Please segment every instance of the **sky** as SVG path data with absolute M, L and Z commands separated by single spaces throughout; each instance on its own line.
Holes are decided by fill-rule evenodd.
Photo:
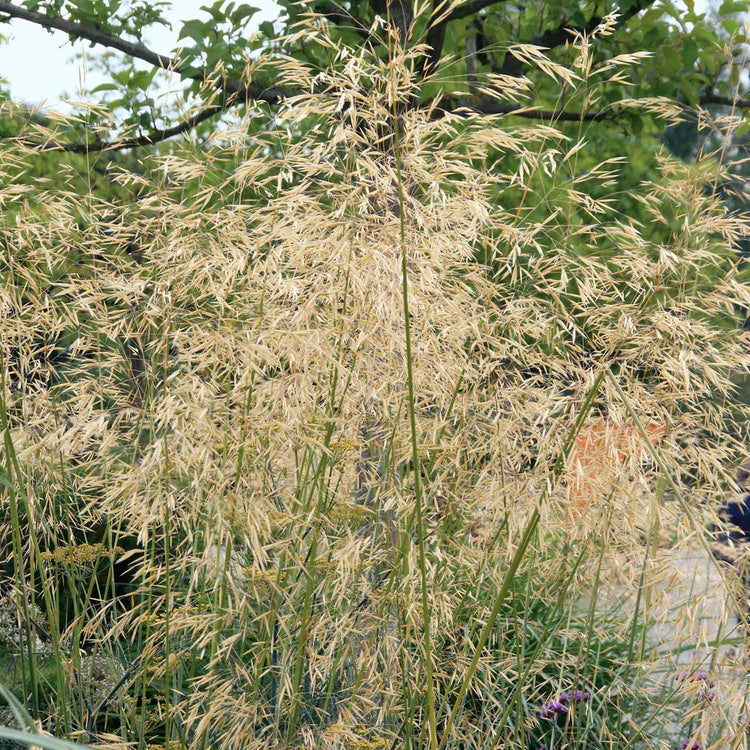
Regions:
M 45 99 L 45 108 L 67 113 L 71 112 L 71 107 L 62 101 L 63 96 L 79 102 L 82 97 L 76 93 L 80 88 L 81 80 L 89 90 L 106 81 L 106 77 L 93 71 L 86 71 L 81 61 L 72 59 L 78 50 L 94 56 L 102 47 L 91 48 L 88 42 L 81 42 L 71 45 L 66 34 L 56 31 L 52 35 L 35 24 L 16 19 L 9 24 L 0 24 L 0 34 L 10 39 L 6 42 L 0 42 L 0 77 L 8 81 L 12 99 L 32 105 Z M 154 27 L 146 37 L 150 49 L 158 53 L 168 53 L 177 46 L 177 38 L 182 21 L 194 18 L 205 18 L 209 16 L 199 7 L 212 4 L 214 0 L 173 0 L 172 9 L 163 13 L 174 28 Z M 278 7 L 273 0 L 250 0 L 249 4 L 261 9 L 252 19 L 251 30 L 265 20 L 275 20 L 279 14 Z

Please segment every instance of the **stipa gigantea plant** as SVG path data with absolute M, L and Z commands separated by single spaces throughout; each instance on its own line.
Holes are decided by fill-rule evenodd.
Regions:
M 613 216 L 606 194 L 616 177 L 612 162 L 577 171 L 583 140 L 549 124 L 516 130 L 499 117 L 452 115 L 409 107 L 419 91 L 413 72 L 424 48 L 393 49 L 388 60 L 340 49 L 312 19 L 298 31 L 331 53 L 332 66 L 320 72 L 288 58 L 269 60 L 286 86 L 304 93 L 288 100 L 269 129 L 249 142 L 241 126 L 217 134 L 202 152 L 166 156 L 147 177 L 122 173 L 117 180 L 141 192 L 135 206 L 113 206 L 62 191 L 19 191 L 12 177 L 32 155 L 24 145 L 2 151 L 8 221 L 3 224 L 2 344 L 7 546 L 16 545 L 11 575 L 30 602 L 44 601 L 51 640 L 75 650 L 103 639 L 120 660 L 128 697 L 115 711 L 122 740 L 201 747 L 528 746 L 532 740 L 619 748 L 639 735 L 622 714 L 632 714 L 632 667 L 650 656 L 639 635 L 640 604 L 601 638 L 594 603 L 582 614 L 575 593 L 585 581 L 619 572 L 642 591 L 650 581 L 649 541 L 656 527 L 682 530 L 670 505 L 654 496 L 652 463 L 619 461 L 610 486 L 575 517 L 557 480 L 576 481 L 570 446 L 586 424 L 661 425 L 666 433 L 657 458 L 670 477 L 714 488 L 741 447 L 725 437 L 730 376 L 748 367 L 746 333 L 726 330 L 727 306 L 749 298 L 732 250 L 749 225 L 705 189 L 725 168 L 709 160 L 686 166 L 662 158 L 660 178 L 638 193 L 652 226 Z M 57 681 L 28 677 L 37 716 L 55 733 L 106 739 L 84 704 L 59 716 L 60 706 L 81 701 L 58 658 Z M 45 553 L 96 538 L 109 562 L 97 577 L 69 572 L 73 615 L 60 623 L 57 588 L 42 574 Z M 578 39 L 570 70 L 527 47 L 515 51 L 591 101 L 614 67 L 638 63 L 633 57 L 594 68 L 589 48 L 595 37 Z M 545 704 L 579 690 L 592 694 L 553 723 Z M 46 341 L 63 350 L 55 371 L 39 364 Z M 127 563 L 132 584 L 125 597 L 116 587 L 115 566 Z M 502 97 L 505 81 L 492 79 L 482 95 Z M 616 20 L 609 16 L 596 33 L 607 34 Z M 671 115 L 664 101 L 645 104 Z

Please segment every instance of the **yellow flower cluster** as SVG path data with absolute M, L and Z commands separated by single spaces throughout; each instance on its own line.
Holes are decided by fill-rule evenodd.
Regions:
M 373 597 L 373 598 L 377 604 L 384 608 L 392 608 L 394 607 L 407 608 L 410 603 L 409 599 L 404 592 L 392 591 Z
M 265 517 L 272 527 L 277 527 L 282 526 L 287 523 L 288 519 L 287 515 L 279 511 L 270 510 L 266 512 Z
M 160 743 L 150 743 L 146 745 L 147 750 L 180 750 L 182 744 L 180 740 L 176 739 L 170 739 L 172 740 L 167 740 L 164 744 Z
M 327 516 L 329 521 L 333 526 L 356 525 L 360 525 L 366 521 L 372 512 L 368 506 L 349 503 L 339 503 L 334 506 Z
M 157 657 L 145 665 L 145 671 L 157 675 L 161 675 L 166 672 L 167 664 L 166 657 Z M 185 659 L 189 659 L 190 653 L 185 651 L 174 653 L 170 653 L 169 658 L 169 669 L 174 670 L 178 669 Z
M 352 451 L 359 450 L 360 444 L 356 441 L 350 438 L 344 437 L 336 441 L 330 442 L 329 449 L 335 454 L 343 454 Z
M 278 571 L 274 569 L 270 569 L 262 570 L 254 566 L 249 566 L 241 568 L 241 573 L 247 583 L 250 584 L 257 597 L 265 597 L 270 594 L 277 579 Z
M 166 622 L 166 613 L 156 613 L 149 616 L 148 619 L 149 623 L 155 626 L 160 626 Z
M 248 566 L 242 568 L 241 572 L 244 578 L 253 583 L 262 584 L 271 584 L 275 582 L 277 575 L 277 571 L 273 569 L 262 570 L 254 566 Z
M 374 737 L 370 739 L 360 739 L 350 742 L 346 746 L 347 750 L 384 750 L 392 745 L 392 741 L 384 737 Z
M 117 545 L 111 552 L 107 552 L 101 543 L 93 545 L 85 543 L 77 545 L 57 547 L 54 551 L 46 551 L 41 554 L 41 558 L 46 561 L 59 565 L 65 565 L 77 567 L 84 567 L 93 563 L 99 558 L 105 556 L 123 554 L 125 550 Z
M 324 576 L 333 573 L 338 569 L 338 565 L 335 560 L 317 559 L 315 564 L 318 573 Z
M 205 612 L 210 611 L 211 607 L 210 603 L 205 601 L 201 601 L 194 604 L 180 606 L 174 609 L 171 614 L 170 620 L 188 617 L 192 615 L 199 614 Z M 160 612 L 149 615 L 148 620 L 150 624 L 157 626 L 163 625 L 166 621 L 166 612 Z

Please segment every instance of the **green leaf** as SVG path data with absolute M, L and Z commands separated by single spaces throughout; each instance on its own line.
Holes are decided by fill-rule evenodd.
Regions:
M 225 61 L 229 58 L 229 49 L 228 45 L 222 42 L 219 42 L 208 48 L 206 58 L 207 68 L 212 69 L 221 58 Z
M 96 9 L 92 1 L 93 0 L 73 0 L 73 5 L 84 13 L 90 15 L 96 15 Z
M 243 3 L 237 9 L 232 12 L 230 17 L 233 25 L 235 26 L 239 25 L 242 20 L 246 18 L 248 19 L 261 10 L 259 8 Z
M 738 2 L 735 0 L 724 0 L 719 9 L 719 16 L 724 16 L 736 13 L 744 13 L 747 9 L 746 3 L 742 2 Z
M 739 22 L 733 19 L 727 18 L 722 20 L 722 27 L 726 30 L 728 34 L 732 35 L 736 33 L 740 26 Z
M 699 101 L 698 90 L 695 86 L 691 85 L 689 81 L 683 78 L 679 82 L 678 84 L 680 91 L 688 102 L 693 106 L 697 106 Z
M 741 69 L 741 67 L 737 65 L 732 65 L 730 69 L 730 73 L 729 80 L 732 87 L 735 88 L 739 85 Z
M 227 20 L 227 15 L 221 10 L 224 0 L 218 0 L 211 6 L 201 6 L 200 9 L 210 14 L 215 22 L 220 23 Z
M 585 17 L 581 11 L 576 11 L 571 15 L 570 20 L 573 25 L 579 27 L 585 26 L 586 22 Z
M 268 21 L 263 21 L 259 26 L 259 31 L 264 35 L 269 38 L 275 37 L 275 30 L 272 22 Z
M 657 4 L 657 7 L 653 7 L 649 8 L 646 12 L 641 18 L 641 22 L 644 28 L 651 28 L 653 24 L 657 23 L 661 17 L 662 13 L 661 9 Z
M 117 90 L 119 87 L 112 83 L 104 83 L 97 86 L 91 90 L 91 94 L 96 93 L 103 91 Z
M 203 67 L 186 66 L 188 67 L 178 69 L 180 74 L 182 78 L 190 77 L 201 74 L 203 71 Z M 196 91 L 200 90 L 200 84 L 196 81 Z
M 666 36 L 666 30 L 662 24 L 651 26 L 644 36 L 644 42 L 647 48 L 651 49 L 658 48 L 664 40 Z
M 716 34 L 713 28 L 709 29 L 703 22 L 696 22 L 694 27 L 690 33 L 690 37 L 696 40 L 700 40 L 704 42 L 704 46 L 710 46 L 716 43 L 717 39 Z
M 187 37 L 193 39 L 200 48 L 204 48 L 205 40 L 207 35 L 206 24 L 198 19 L 185 21 L 178 36 L 178 41 Z
M 662 59 L 662 70 L 668 75 L 675 75 L 681 70 L 682 63 L 681 59 L 676 55 L 664 55 Z
M 703 69 L 711 76 L 716 75 L 722 67 L 724 62 L 724 56 L 718 54 L 712 50 L 708 55 L 704 54 L 702 61 Z
M 90 750 L 90 748 L 84 745 L 77 744 L 45 735 L 31 733 L 0 727 L 0 738 L 10 740 L 28 746 L 38 746 L 50 750 Z
M 630 122 L 631 130 L 635 136 L 640 136 L 643 130 L 644 126 L 643 120 L 640 115 L 632 111 L 628 113 L 628 118 Z
M 14 695 L 4 686 L 0 684 L 0 693 L 9 705 L 18 723 L 33 732 L 37 731 L 33 720 L 27 711 Z
M 139 88 L 144 91 L 147 90 L 152 81 L 155 74 L 159 68 L 154 67 L 144 71 L 136 71 L 131 77 L 129 84 L 130 87 Z
M 693 66 L 699 55 L 698 46 L 692 37 L 689 36 L 684 39 L 683 46 L 683 62 L 686 67 L 690 68 Z
M 118 83 L 123 86 L 129 86 L 134 71 L 130 68 L 125 70 L 119 71 L 112 74 L 112 78 Z

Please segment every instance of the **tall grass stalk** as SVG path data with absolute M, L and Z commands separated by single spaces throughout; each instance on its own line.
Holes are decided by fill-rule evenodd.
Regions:
M 433 676 L 434 669 L 430 629 L 431 625 L 431 610 L 428 593 L 428 582 L 425 549 L 425 529 L 423 516 L 421 472 L 416 417 L 409 301 L 408 294 L 408 252 L 406 236 L 406 220 L 401 155 L 399 116 L 395 99 L 391 103 L 392 126 L 394 133 L 394 147 L 396 179 L 398 198 L 399 237 L 401 252 L 401 266 L 404 321 L 405 353 L 407 376 L 407 402 L 411 441 L 414 483 L 415 513 L 419 554 L 420 585 L 422 602 L 425 673 L 425 685 L 427 700 L 427 717 L 430 747 L 435 750 L 437 745 L 436 721 Z M 389 47 L 389 54 L 393 51 Z

